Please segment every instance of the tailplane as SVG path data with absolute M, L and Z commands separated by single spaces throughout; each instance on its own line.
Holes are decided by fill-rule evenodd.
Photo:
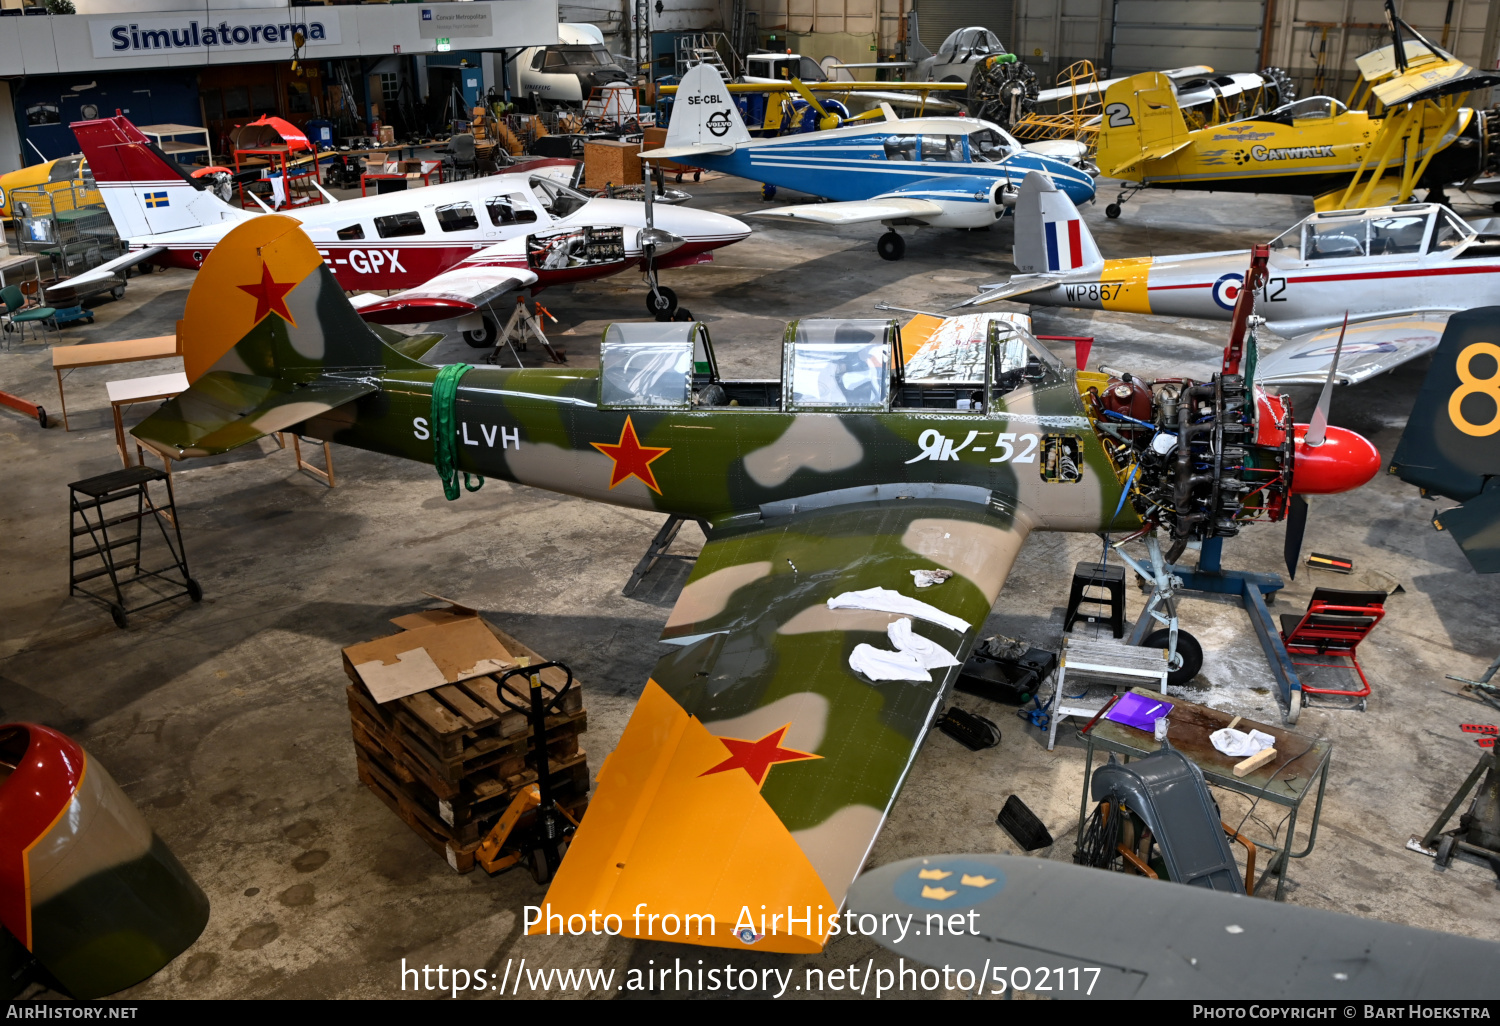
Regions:
M 139 440 L 173 459 L 219 453 L 305 421 L 377 390 L 374 378 L 386 368 L 420 368 L 424 365 L 388 344 L 360 318 L 296 219 L 279 215 L 261 215 L 234 228 L 213 249 L 196 276 L 179 330 L 188 388 L 131 431 Z
M 1117 81 L 1107 89 L 1097 142 L 1098 165 L 1104 176 L 1140 178 L 1140 174 L 1127 174 L 1146 162 L 1165 158 L 1191 144 L 1186 124 L 1170 80 L 1160 73 L 1148 72 Z
M 1033 172 L 1028 174 L 1018 193 L 1014 214 L 1015 219 L 1013 261 L 1021 273 L 1063 273 L 1096 274 L 1103 270 L 1104 261 L 1093 237 L 1071 199 L 1044 174 Z
M 1405 482 L 1419 486 L 1425 495 L 1440 496 L 1463 503 L 1434 515 L 1434 526 L 1451 534 L 1478 573 L 1500 572 L 1500 307 L 1486 307 L 1454 314 L 1449 320 L 1388 470 Z
M 126 240 L 250 218 L 256 215 L 230 206 L 189 177 L 125 117 L 119 116 L 71 124 L 119 236 Z
M 684 75 L 676 92 L 664 148 L 644 152 L 641 157 L 659 159 L 691 155 L 726 154 L 752 139 L 722 78 L 712 65 L 702 63 L 690 68 Z

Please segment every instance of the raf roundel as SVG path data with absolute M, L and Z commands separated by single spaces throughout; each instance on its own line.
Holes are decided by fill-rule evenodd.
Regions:
M 1213 300 L 1217 305 L 1226 310 L 1232 310 L 1238 297 L 1244 281 L 1244 275 L 1237 273 L 1229 273 L 1220 277 L 1213 286 L 1212 293 Z

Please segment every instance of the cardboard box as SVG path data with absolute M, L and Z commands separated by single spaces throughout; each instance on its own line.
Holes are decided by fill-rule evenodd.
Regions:
M 380 704 L 442 686 L 510 670 L 518 663 L 477 613 L 463 606 L 409 615 L 394 621 L 405 629 L 400 633 L 343 649 L 347 672 L 367 688 L 371 696 Z

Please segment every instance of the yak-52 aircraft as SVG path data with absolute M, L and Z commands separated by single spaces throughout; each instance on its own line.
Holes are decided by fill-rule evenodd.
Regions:
M 300 208 L 295 214 L 345 291 L 406 290 L 360 306 L 364 318 L 386 324 L 429 322 L 464 316 L 465 340 L 482 349 L 494 344 L 498 330 L 489 306 L 506 292 L 591 280 L 640 266 L 652 280 L 647 309 L 672 316 L 677 302 L 669 289 L 654 288 L 656 270 L 711 261 L 711 251 L 746 238 L 751 230 L 740 221 L 714 212 L 656 204 L 653 215 L 641 202 L 586 197 L 569 186 L 577 165 L 572 161 L 550 160 L 534 163 L 524 171 Z M 170 266 L 199 268 L 215 245 L 236 225 L 262 215 L 231 206 L 187 176 L 126 118 L 120 116 L 72 124 L 114 224 L 131 252 L 72 280 L 104 276 L 145 259 Z
M 1156 386 L 1069 370 L 1009 314 L 891 320 L 800 320 L 787 326 L 779 381 L 721 377 L 703 323 L 618 323 L 605 330 L 598 369 L 426 366 L 416 359 L 431 337 L 403 338 L 359 319 L 317 248 L 292 218 L 265 215 L 236 226 L 205 260 L 188 298 L 181 336 L 189 388 L 132 429 L 138 440 L 175 459 L 220 452 L 284 429 L 438 466 L 447 484 L 461 471 L 709 523 L 709 536 L 662 634 L 668 644 L 613 754 L 546 899 L 554 913 L 619 916 L 626 935 L 775 951 L 818 950 L 970 648 L 1030 532 L 1160 529 L 1181 542 L 1235 534 L 1248 519 L 1279 519 L 1297 495 L 1355 488 L 1378 471 L 1379 455 L 1360 435 L 1333 427 L 1307 445 L 1285 399 L 1250 389 L 1234 369 L 1203 383 L 1174 378 Z M 771 934 L 760 926 L 761 904 L 779 915 L 789 905 L 814 915 Z M 661 930 L 662 913 L 700 917 L 702 933 Z M 918 591 L 914 571 L 950 570 L 947 581 Z M 748 905 L 757 923 L 735 932 Z
M 750 215 L 830 225 L 882 222 L 889 227 L 876 246 L 883 259 L 898 260 L 906 249 L 896 225 L 972 228 L 988 227 L 1004 215 L 1023 179 L 1032 172 L 1044 174 L 1079 203 L 1094 197 L 1094 177 L 1064 161 L 1029 151 L 996 125 L 968 118 L 946 117 L 857 121 L 832 129 L 788 137 L 752 139 L 718 71 L 702 63 L 688 70 L 679 86 L 664 146 L 641 154 L 643 159 L 688 159 L 692 164 L 833 201 L 768 209 Z
M 1318 384 L 1326 379 L 1346 313 L 1349 323 L 1335 379 L 1341 384 L 1360 382 L 1434 350 L 1451 314 L 1478 304 L 1500 302 L 1500 236 L 1484 235 L 1439 204 L 1408 204 L 1313 214 L 1275 238 L 1269 245 L 1267 281 L 1259 291 L 1256 310 L 1269 329 L 1288 340 L 1277 349 L 1261 356 L 1254 380 L 1269 384 Z M 1039 176 L 1023 184 L 1016 206 L 1014 261 L 1022 272 L 963 303 L 963 307 L 1013 299 L 1033 304 L 1224 320 L 1230 321 L 1251 255 L 1247 250 L 1105 260 L 1074 204 Z

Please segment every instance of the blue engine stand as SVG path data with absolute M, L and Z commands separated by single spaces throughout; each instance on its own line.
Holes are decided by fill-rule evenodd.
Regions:
M 1267 607 L 1264 596 L 1283 588 L 1285 583 L 1279 574 L 1221 569 L 1223 539 L 1218 537 L 1204 541 L 1196 568 L 1173 565 L 1167 569 L 1182 580 L 1184 588 L 1209 593 L 1239 596 L 1254 626 L 1270 668 L 1278 684 L 1280 701 L 1285 710 L 1285 723 L 1294 726 L 1300 714 L 1302 703 L 1302 687 L 1294 666 L 1284 646 L 1277 623 Z

